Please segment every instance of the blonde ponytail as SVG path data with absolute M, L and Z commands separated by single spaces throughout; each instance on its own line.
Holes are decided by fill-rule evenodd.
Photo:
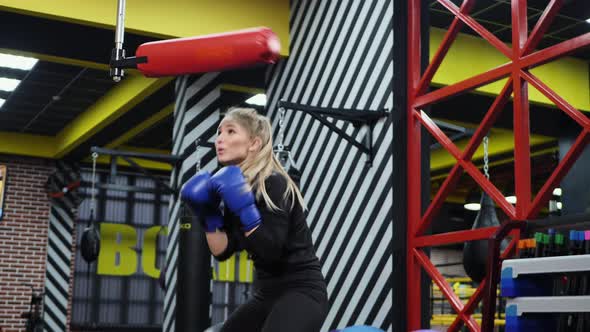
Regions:
M 291 208 L 293 207 L 296 199 L 301 206 L 305 208 L 304 198 L 296 185 L 289 176 L 280 163 L 273 152 L 272 131 L 271 125 L 268 118 L 257 113 L 256 109 L 248 108 L 231 108 L 224 118 L 233 120 L 246 129 L 252 138 L 259 138 L 261 143 L 261 147 L 259 151 L 251 155 L 239 165 L 246 179 L 255 192 L 257 199 L 263 199 L 267 205 L 274 210 L 280 210 L 272 201 L 269 196 L 265 186 L 265 181 L 273 172 L 277 172 L 287 180 L 287 188 L 284 194 L 284 199 L 291 197 Z

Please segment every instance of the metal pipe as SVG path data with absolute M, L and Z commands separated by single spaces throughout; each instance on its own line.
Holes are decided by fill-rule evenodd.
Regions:
M 122 49 L 123 44 L 124 40 L 124 32 L 125 10 L 125 0 L 119 0 L 118 2 L 117 15 L 116 24 L 115 47 L 117 49 Z
M 117 63 L 125 58 L 125 50 L 123 49 L 124 35 L 125 4 L 125 0 L 118 0 L 117 14 L 116 23 L 115 46 L 112 51 L 111 56 L 111 64 L 110 75 L 115 82 L 119 82 L 122 78 L 124 74 L 124 69 Z
M 145 153 L 129 151 L 118 150 L 102 148 L 93 146 L 90 150 L 99 154 L 100 155 L 104 155 L 122 157 L 129 157 L 157 161 L 164 162 L 172 164 L 182 161 L 183 158 L 180 156 L 161 154 L 151 153 Z

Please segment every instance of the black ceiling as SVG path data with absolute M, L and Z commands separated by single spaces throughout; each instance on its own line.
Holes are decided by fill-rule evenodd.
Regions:
M 3 11 L 0 11 L 0 31 L 5 32 L 0 39 L 0 48 L 10 49 L 56 56 L 105 64 L 109 63 L 111 51 L 114 45 L 115 32 L 112 30 L 38 17 Z M 157 38 L 125 32 L 124 45 L 128 53 L 133 53 L 140 44 L 150 41 L 158 40 Z
M 43 61 L 39 61 L 31 71 L 9 70 L 0 71 L 0 76 L 14 78 L 22 80 L 17 89 L 10 93 L 4 92 L 0 97 L 7 100 L 0 110 L 0 130 L 4 131 L 53 136 L 60 132 L 68 123 L 84 112 L 115 85 L 103 71 Z
M 13 93 L 4 92 L 0 97 L 7 100 L 0 110 L 0 130 L 4 131 L 54 136 L 58 133 L 80 114 L 84 112 L 116 84 L 108 76 L 108 71 L 46 61 L 39 61 L 31 71 L 5 70 L 0 74 L 23 80 Z M 108 64 L 111 50 L 114 44 L 114 31 L 93 27 L 3 11 L 0 11 L 0 30 L 7 32 L 0 39 L 0 48 L 19 51 L 85 61 L 101 64 Z M 154 40 L 155 38 L 126 33 L 125 38 L 125 48 L 133 50 L 141 43 Z M 173 94 L 166 97 L 169 104 L 173 99 Z

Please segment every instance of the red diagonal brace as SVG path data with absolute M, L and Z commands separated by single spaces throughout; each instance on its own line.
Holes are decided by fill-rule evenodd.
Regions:
M 488 280 L 485 277 L 480 284 L 463 309 L 463 313 L 467 315 L 471 315 L 484 295 L 484 291 L 487 285 Z M 513 238 L 510 243 L 504 251 L 501 256 L 502 259 L 506 259 L 506 258 L 511 256 L 514 249 L 518 241 L 519 237 L 512 234 Z M 448 331 L 457 331 L 461 327 L 462 321 L 458 315 L 450 326 L 449 325 Z
M 519 61 L 519 66 L 522 68 L 528 68 L 540 66 L 544 64 L 559 58 L 564 57 L 579 49 L 590 45 L 590 32 L 585 34 L 565 41 L 523 57 Z
M 561 8 L 563 4 L 563 0 L 551 0 L 543 13 L 537 22 L 530 35 L 520 55 L 527 55 L 536 48 L 548 29 Z
M 531 73 L 527 71 L 521 71 L 521 75 L 538 90 L 555 104 L 559 108 L 563 111 L 581 126 L 586 129 L 590 129 L 590 120 L 573 106 L 560 96 L 554 91 L 542 82 L 541 80 Z
M 553 189 L 560 183 L 563 178 L 571 168 L 582 152 L 590 140 L 590 130 L 585 129 L 578 137 L 567 153 L 536 196 L 527 214 L 527 219 L 534 218 L 549 199 Z
M 512 57 L 512 53 L 508 47 L 503 42 L 472 18 L 460 12 L 459 8 L 458 8 L 449 0 L 438 0 L 439 3 L 450 11 L 476 32 L 507 57 L 511 59 Z
M 417 109 L 436 102 L 439 102 L 445 99 L 477 88 L 506 77 L 511 74 L 513 64 L 510 62 L 473 77 L 451 85 L 446 86 L 436 90 L 420 96 L 417 96 L 412 106 Z
M 513 206 L 506 201 L 502 193 L 470 162 L 461 159 L 461 155 L 459 150 L 452 142 L 428 116 L 426 113 L 422 112 L 418 118 L 423 125 L 432 135 L 457 161 L 461 166 L 480 186 L 504 211 L 509 217 L 514 218 L 515 215 Z
M 481 240 L 490 238 L 494 234 L 498 227 L 489 227 L 443 233 L 441 234 L 420 236 L 415 238 L 415 247 L 421 247 L 436 246 L 460 243 L 467 241 Z
M 455 187 L 458 182 L 463 171 L 459 164 L 460 163 L 456 163 L 451 170 L 449 174 L 441 186 L 435 197 L 429 206 L 420 223 L 420 224 L 415 233 L 415 236 L 419 236 L 423 234 L 425 230 L 429 227 L 435 215 L 439 210 L 446 198 Z
M 510 78 L 486 114 L 480 125 L 470 140 L 461 157 L 462 160 L 470 160 L 483 138 L 488 132 L 493 125 L 496 119 L 508 101 L 512 91 L 512 81 Z M 455 187 L 463 171 L 460 167 L 459 163 L 456 163 L 442 185 L 436 196 L 428 208 L 415 234 L 417 236 L 423 233 L 425 229 L 429 226 L 435 214 L 443 204 L 448 195 Z
M 431 278 L 439 287 L 441 291 L 449 301 L 449 302 L 459 317 L 460 316 L 471 330 L 479 330 L 479 327 L 476 321 L 468 315 L 463 314 L 464 305 L 441 274 L 431 262 L 429 258 L 419 249 L 414 249 L 413 251 L 416 258 Z
M 453 21 L 445 34 L 443 40 L 425 72 L 417 88 L 417 94 L 420 95 L 424 93 L 430 84 L 432 79 L 457 36 L 462 28 L 464 24 L 457 16 Z M 466 0 L 462 5 L 460 11 L 462 13 L 468 14 L 471 10 L 476 1 L 472 0 Z
M 479 285 L 475 292 L 472 295 L 463 309 L 463 313 L 466 315 L 471 315 L 476 308 L 478 304 L 483 296 L 487 281 L 485 278 Z M 447 331 L 458 331 L 461 326 L 463 321 L 460 316 L 457 316 L 453 322 L 449 327 Z

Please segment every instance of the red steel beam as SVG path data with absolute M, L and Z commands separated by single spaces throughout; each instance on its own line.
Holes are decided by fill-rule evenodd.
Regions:
M 420 264 L 431 278 L 439 287 L 441 291 L 445 296 L 455 311 L 472 331 L 479 331 L 479 327 L 475 320 L 468 315 L 463 314 L 463 310 L 464 306 L 462 302 L 434 265 L 433 265 L 428 257 L 420 249 L 415 249 L 414 254 Z
M 406 253 L 407 303 L 406 314 L 408 331 L 420 329 L 421 323 L 421 269 L 413 252 L 415 246 L 413 235 L 421 216 L 421 131 L 420 124 L 412 114 L 413 110 L 411 106 L 415 102 L 416 94 L 416 89 L 419 83 L 421 72 L 421 0 L 410 0 L 408 4 L 407 59 L 408 63 L 407 80 L 407 94 L 408 98 L 407 121 L 407 165 L 408 175 L 406 187 L 407 193 L 407 248 Z
M 509 79 L 486 114 L 480 125 L 475 132 L 461 156 L 461 160 L 470 160 L 485 135 L 487 134 L 500 113 L 508 101 L 512 92 L 512 81 Z M 460 167 L 459 162 L 453 166 L 451 171 L 443 183 L 437 194 L 427 210 L 415 234 L 417 236 L 422 234 L 425 230 L 430 225 L 435 214 L 439 209 L 448 195 L 455 187 L 463 171 Z
M 530 152 L 530 123 L 529 112 L 528 85 L 526 81 L 520 77 L 520 72 L 519 68 L 514 68 L 512 75 L 514 86 L 513 119 L 514 139 L 514 165 L 515 193 L 517 198 L 516 207 L 516 219 L 523 220 L 526 216 L 531 200 L 531 175 Z M 512 21 L 512 41 L 513 61 L 520 56 L 520 50 L 524 47 L 528 33 L 527 16 L 527 0 L 511 1 Z
M 420 95 L 425 93 L 432 80 L 432 79 L 439 67 L 455 39 L 464 25 L 464 23 L 456 16 L 444 36 L 443 40 L 421 79 L 417 89 L 417 94 Z M 474 0 L 465 0 L 460 9 L 460 13 L 468 14 L 472 9 L 475 2 Z
M 561 8 L 563 4 L 563 0 L 551 0 L 551 1 L 546 8 L 543 13 L 540 17 L 532 31 L 526 43 L 521 52 L 521 55 L 527 55 L 536 48 L 553 21 L 555 17 Z
M 489 132 L 497 118 L 509 100 L 513 90 L 512 79 L 509 78 L 500 93 L 496 98 L 494 102 L 484 117 L 481 123 L 473 135 L 464 151 L 465 160 L 470 160 L 486 134 Z
M 542 50 L 533 52 L 563 4 L 563 0 L 551 0 L 527 40 L 526 0 L 512 0 L 513 41 L 512 50 L 468 15 L 472 5 L 470 0 L 465 1 L 460 9 L 448 0 L 437 0 L 440 4 L 457 16 L 427 71 L 420 80 L 420 51 L 420 0 L 410 0 L 408 11 L 408 159 L 408 248 L 407 252 L 408 304 L 408 330 L 420 328 L 420 293 L 420 268 L 421 264 L 441 289 L 458 313 L 458 318 L 450 328 L 457 328 L 463 320 L 472 331 L 480 329 L 470 316 L 483 292 L 479 289 L 464 307 L 427 257 L 416 248 L 488 238 L 493 234 L 496 228 L 464 231 L 417 237 L 428 226 L 433 215 L 440 207 L 462 171 L 466 171 L 513 220 L 529 218 L 537 214 L 552 189 L 565 175 L 590 139 L 590 121 L 526 70 L 565 56 L 577 50 L 590 45 L 590 32 Z M 456 147 L 425 113 L 417 113 L 420 108 L 509 76 L 510 80 L 497 102 L 505 105 L 511 93 L 514 92 L 515 170 L 516 190 L 519 203 L 516 210 L 507 202 L 499 191 L 470 161 L 472 155 L 497 114 L 490 110 L 486 116 L 490 116 L 490 125 L 482 124 L 463 153 Z M 530 199 L 530 160 L 528 84 L 532 84 L 583 127 L 583 131 L 532 203 Z M 457 35 L 463 22 L 512 60 L 503 65 L 455 84 L 424 94 L 427 88 Z M 420 122 L 458 162 L 423 218 L 420 218 L 421 204 L 420 175 Z M 512 241 L 501 257 L 508 257 L 514 249 L 519 236 L 514 234 Z
M 438 0 L 439 3 L 446 8 L 462 21 L 476 32 L 483 38 L 502 53 L 509 58 L 511 58 L 511 51 L 503 42 L 472 18 L 460 12 L 459 8 L 458 8 L 449 0 Z
M 463 173 L 463 169 L 461 168 L 459 163 L 456 163 L 451 170 L 449 174 L 441 186 L 435 197 L 429 206 L 421 221 L 419 226 L 414 234 L 417 236 L 421 236 L 430 225 L 435 215 L 439 210 L 447 197 L 454 188 L 460 179 L 460 177 Z
M 440 234 L 419 236 L 415 238 L 415 247 L 424 247 L 437 246 L 476 240 L 488 239 L 498 228 L 498 226 L 494 227 L 489 227 L 459 231 L 449 232 Z
M 586 129 L 590 129 L 590 120 L 583 114 L 565 100 L 549 87 L 542 82 L 541 80 L 528 71 L 524 70 L 520 72 L 522 77 L 523 77 L 532 85 L 555 104 L 556 106 L 564 112 L 581 126 Z
M 471 315 L 481 300 L 484 294 L 484 291 L 487 285 L 488 279 L 484 278 L 463 309 L 463 313 L 467 315 Z M 512 234 L 513 238 L 512 240 L 504 251 L 501 256 L 502 259 L 512 256 L 512 252 L 518 242 L 519 236 Z M 449 325 L 448 331 L 457 331 L 461 327 L 462 321 L 458 315 L 450 326 Z
M 476 290 L 472 295 L 465 306 L 462 311 L 464 315 L 471 315 L 476 308 L 478 304 L 483 296 L 485 288 L 487 284 L 487 279 L 484 279 L 478 286 Z M 461 326 L 463 321 L 459 315 L 457 315 L 454 321 L 449 327 L 447 331 L 458 331 Z
M 513 104 L 514 108 L 513 116 L 514 130 L 514 165 L 515 193 L 517 198 L 516 207 L 516 219 L 521 220 L 525 219 L 531 200 L 531 175 L 530 152 L 530 126 L 528 96 L 528 87 L 526 82 L 516 72 L 514 82 L 514 100 Z
M 512 16 L 511 14 L 512 28 L 512 52 L 508 57 L 512 59 L 518 58 L 520 54 L 520 50 L 524 48 L 526 41 L 528 32 L 527 13 L 527 0 L 522 0 L 518 1 L 511 1 L 511 8 Z
M 460 165 L 480 186 L 504 211 L 508 216 L 513 217 L 515 216 L 514 208 L 511 204 L 507 202 L 502 193 L 470 162 L 461 159 L 461 154 L 459 150 L 452 142 L 428 116 L 426 113 L 422 112 L 418 118 L 422 124 L 435 138 L 457 161 Z
M 559 183 L 571 168 L 587 144 L 589 139 L 588 132 L 590 129 L 590 120 L 574 107 L 566 101 L 554 91 L 543 83 L 542 81 L 528 71 L 522 71 L 521 74 L 526 80 L 555 104 L 560 109 L 585 129 L 578 137 L 574 144 L 536 196 L 529 211 L 527 211 L 527 218 L 531 218 L 536 216 L 542 207 L 549 200 L 551 192 Z
M 417 97 L 411 105 L 417 109 L 445 99 L 480 87 L 506 77 L 510 75 L 512 70 L 513 64 L 510 62 L 492 69 L 486 72 L 454 84 L 446 86 L 441 88 Z
M 549 199 L 552 191 L 562 180 L 578 158 L 590 140 L 590 132 L 588 129 L 584 129 L 570 148 L 565 156 L 558 165 L 537 195 L 531 206 L 529 211 L 527 211 L 527 219 L 535 218 L 543 206 Z
M 562 57 L 564 57 L 579 49 L 590 45 L 590 32 L 580 36 L 564 41 L 560 43 L 525 56 L 518 61 L 518 66 L 521 68 L 530 68 L 539 66 Z

